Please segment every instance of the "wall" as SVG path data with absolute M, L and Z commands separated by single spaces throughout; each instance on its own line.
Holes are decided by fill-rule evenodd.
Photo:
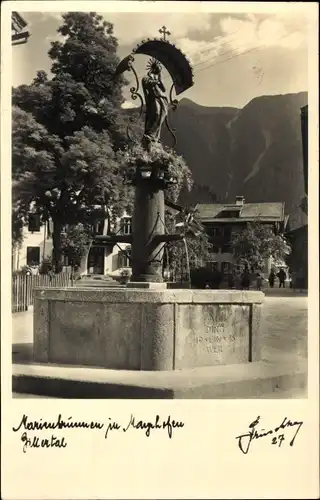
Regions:
M 113 248 L 112 252 L 111 252 L 106 249 L 105 256 L 105 268 L 104 272 L 105 274 L 116 271 L 119 267 L 119 255 L 120 249 L 125 249 L 130 245 L 123 243 L 118 243 L 119 246 L 115 245 Z
M 148 290 L 112 289 L 95 287 L 90 289 L 73 288 L 65 289 L 44 288 L 36 290 L 34 310 L 34 358 L 37 362 L 46 363 L 50 362 L 77 365 L 97 366 L 113 369 L 144 370 L 173 370 L 225 364 L 247 363 L 260 360 L 260 327 L 261 305 L 265 296 L 260 292 L 185 290 Z
M 12 264 L 13 270 L 17 270 L 27 265 L 27 247 L 40 247 L 40 263 L 44 257 L 46 258 L 51 256 L 52 250 L 52 238 L 45 238 L 45 226 L 40 226 L 40 231 L 32 233 L 28 231 L 28 226 L 23 227 L 23 241 L 21 247 L 14 252 L 13 257 Z
M 23 227 L 23 242 L 20 249 L 16 249 L 13 253 L 12 258 L 12 270 L 16 270 L 20 269 L 27 264 L 27 247 L 40 247 L 40 264 L 43 259 L 43 257 L 50 258 L 52 254 L 52 237 L 46 238 L 45 235 L 46 231 L 44 226 L 40 226 L 40 231 L 34 232 L 28 231 L 28 226 Z M 112 250 L 105 248 L 104 265 L 103 274 L 116 271 L 118 268 L 118 255 L 121 247 L 124 249 L 129 245 L 121 243 L 119 247 L 115 245 Z M 108 226 L 108 221 L 106 218 L 101 234 L 107 234 L 109 229 Z M 121 219 L 119 219 L 113 229 L 116 233 L 120 228 Z M 127 217 L 127 213 L 124 213 L 123 217 Z
M 290 232 L 287 236 L 290 241 L 292 246 L 292 250 L 291 254 L 288 259 L 288 263 L 292 270 L 293 274 L 293 281 L 296 281 L 298 279 L 297 287 L 306 288 L 308 287 L 308 226 L 306 225 L 295 230 Z

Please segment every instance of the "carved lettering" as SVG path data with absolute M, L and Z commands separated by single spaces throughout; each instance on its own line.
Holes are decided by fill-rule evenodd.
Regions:
M 216 345 L 210 345 L 206 346 L 207 352 L 210 353 L 222 353 L 223 351 L 222 345 L 218 344 Z
M 206 325 L 207 333 L 212 333 L 223 334 L 225 330 L 225 323 L 223 322 L 216 322 L 210 325 Z
M 231 344 L 235 342 L 236 338 L 234 334 L 222 337 L 217 335 L 213 336 L 205 336 L 207 337 L 197 336 L 194 341 L 198 344 L 202 344 L 219 343 L 223 344 L 223 343 L 227 344 Z

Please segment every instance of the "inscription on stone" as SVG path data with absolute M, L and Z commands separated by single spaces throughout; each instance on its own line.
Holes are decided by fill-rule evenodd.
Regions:
M 233 364 L 237 363 L 248 362 L 249 356 L 249 307 L 236 304 L 219 304 L 209 305 L 205 304 L 192 307 L 181 305 L 178 310 L 177 321 L 177 334 L 176 352 L 177 358 L 176 367 L 179 368 L 185 367 L 191 364 L 201 366 L 220 364 Z
M 206 325 L 206 333 L 208 334 L 213 333 L 213 335 L 197 336 L 195 338 L 195 343 L 203 345 L 208 353 L 222 353 L 224 349 L 224 346 L 228 346 L 232 344 L 236 339 L 235 334 L 224 335 L 227 325 L 223 322 L 217 322 L 211 325 Z
M 222 334 L 224 333 L 226 324 L 223 322 L 217 322 L 215 323 L 210 325 L 206 325 L 206 329 L 207 333 L 218 333 Z

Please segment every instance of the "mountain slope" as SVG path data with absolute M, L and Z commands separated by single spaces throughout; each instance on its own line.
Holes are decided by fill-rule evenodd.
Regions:
M 225 167 L 226 159 L 230 157 L 231 147 L 229 124 L 235 117 L 239 110 L 235 108 L 213 108 L 200 106 L 187 99 L 182 99 L 176 111 L 171 112 L 169 118 L 170 124 L 175 130 L 177 140 L 176 151 L 184 157 L 192 172 L 195 183 L 199 186 L 209 186 L 217 194 L 221 196 L 225 189 L 228 179 L 228 172 Z M 172 145 L 172 138 L 164 126 L 163 131 L 163 140 L 168 146 Z
M 230 182 L 227 190 L 229 199 L 233 199 L 239 193 L 252 202 L 265 201 L 284 201 L 287 213 L 291 214 L 291 221 L 297 218 L 296 224 L 303 224 L 303 217 L 298 206 L 304 193 L 304 185 L 302 159 L 302 147 L 300 113 L 300 109 L 307 101 L 307 93 L 292 94 L 260 97 L 253 100 L 243 109 L 232 125 L 232 143 L 229 162 L 230 174 Z
M 247 202 L 270 202 L 285 201 L 285 212 L 290 215 L 292 229 L 306 223 L 306 217 L 299 207 L 304 191 L 300 110 L 307 102 L 307 92 L 302 93 L 258 97 L 249 102 L 243 109 L 224 107 L 219 108 L 201 106 L 188 99 L 181 99 L 177 110 L 169 112 L 169 121 L 172 128 L 176 129 L 177 144 L 176 151 L 184 157 L 192 172 L 195 186 L 191 193 L 183 193 L 180 201 L 186 204 L 222 202 L 233 202 L 236 195 L 243 195 Z M 170 147 L 173 143 L 172 137 L 164 125 L 162 136 L 164 143 Z M 126 110 L 130 116 L 134 110 Z
M 200 106 L 186 99 L 182 99 L 176 111 L 170 114 L 170 122 L 176 130 L 177 140 L 176 151 L 184 157 L 192 171 L 196 187 L 192 194 L 182 200 L 189 202 L 212 202 L 213 198 L 208 191 L 214 192 L 219 201 L 232 202 L 236 195 L 243 195 L 248 202 L 285 201 L 286 213 L 291 213 L 291 221 L 294 227 L 301 225 L 307 221 L 298 206 L 304 193 L 300 115 L 300 108 L 307 103 L 307 92 L 302 93 L 259 97 L 252 100 L 241 110 L 234 108 L 212 108 Z M 171 145 L 172 138 L 164 131 L 163 138 L 165 143 Z

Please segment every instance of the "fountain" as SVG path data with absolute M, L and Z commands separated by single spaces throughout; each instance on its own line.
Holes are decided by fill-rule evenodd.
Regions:
M 131 88 L 132 98 L 141 100 L 141 114 L 146 109 L 144 135 L 137 149 L 136 164 L 133 181 L 135 188 L 135 197 L 133 219 L 133 230 L 131 235 L 108 235 L 96 236 L 95 241 L 107 245 L 123 242 L 131 244 L 132 276 L 125 288 L 91 287 L 85 285 L 85 280 L 76 287 L 63 289 L 51 288 L 37 288 L 35 292 L 34 313 L 34 363 L 56 366 L 61 365 L 104 368 L 105 377 L 110 370 L 117 370 L 117 380 L 126 374 L 127 378 L 120 383 L 116 397 L 156 397 L 156 389 L 147 396 L 132 395 L 129 390 L 128 373 L 134 378 L 139 374 L 157 372 L 161 378 L 155 385 L 162 386 L 168 373 L 189 373 L 188 369 L 215 368 L 228 365 L 245 366 L 253 365 L 260 360 L 259 328 L 263 293 L 253 291 L 169 289 L 162 276 L 163 249 L 166 242 L 183 239 L 183 234 L 165 234 L 164 217 L 164 188 L 173 181 L 165 164 L 166 152 L 160 141 L 161 127 L 166 124 L 174 137 L 168 121 L 168 107 L 177 108 L 177 100 L 172 99 L 173 90 L 179 95 L 193 85 L 193 75 L 191 65 L 182 52 L 165 38 L 165 33 L 162 39 L 144 40 L 131 54 L 121 61 L 117 69 L 117 75 L 132 70 L 136 79 L 136 86 Z M 150 56 L 147 75 L 141 80 L 145 103 L 139 91 L 140 84 L 134 65 L 135 54 L 144 54 Z M 162 79 L 162 65 L 166 68 L 173 81 L 168 99 Z M 136 386 L 146 387 L 146 383 L 137 381 Z

